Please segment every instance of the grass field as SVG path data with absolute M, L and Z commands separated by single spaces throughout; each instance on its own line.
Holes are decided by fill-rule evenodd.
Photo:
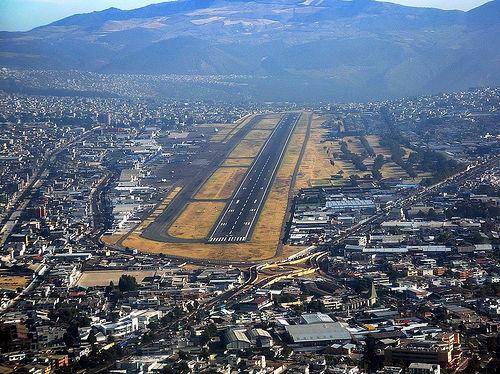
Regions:
M 325 131 L 324 129 L 319 129 L 314 126 L 317 121 L 313 121 L 311 132 L 302 161 L 299 171 L 296 185 L 297 189 L 310 187 L 314 184 L 321 183 L 330 184 L 329 180 L 334 173 L 334 168 L 331 162 L 331 142 L 323 142 L 323 138 Z
M 231 153 L 229 157 L 232 158 L 244 158 L 246 157 L 253 158 L 257 156 L 265 141 L 266 140 L 248 140 L 245 138 L 239 143 Z
M 360 155 L 363 153 L 364 149 L 363 145 L 361 143 L 358 138 L 353 136 L 348 136 L 350 137 L 345 137 L 343 138 L 346 143 L 348 148 L 352 153 Z
M 195 199 L 229 199 L 242 180 L 247 170 L 247 167 L 220 167 L 203 185 L 196 195 Z
M 100 239 L 104 244 L 109 245 L 113 245 L 117 243 L 123 236 L 124 235 L 120 235 L 114 234 L 112 235 L 105 235 L 100 238 Z
M 184 239 L 202 239 L 206 237 L 224 209 L 225 203 L 221 202 L 212 202 L 194 201 L 187 204 L 183 211 L 171 226 L 168 231 L 169 235 Z
M 251 166 L 252 162 L 253 164 L 253 159 L 251 158 L 227 158 L 222 165 L 223 166 L 244 166 L 246 167 Z
M 178 243 L 167 243 L 152 241 L 141 237 L 135 232 L 124 241 L 124 245 L 131 248 L 136 248 L 144 252 L 165 254 L 191 258 L 236 261 L 260 261 L 275 257 L 279 243 L 282 225 L 286 214 L 289 192 L 292 187 L 293 172 L 297 163 L 305 137 L 308 119 L 306 115 L 302 115 L 292 135 L 281 164 L 278 169 L 275 181 L 264 204 L 262 212 L 256 224 L 251 241 L 246 243 L 232 244 Z M 204 210 L 209 209 L 215 202 L 195 202 L 189 204 L 185 211 L 181 214 L 169 230 L 169 234 L 186 238 L 203 238 L 207 235 L 223 209 L 224 204 L 221 204 L 220 213 L 212 212 L 203 218 L 199 217 L 195 211 L 199 210 L 202 215 L 207 214 Z M 179 227 L 178 232 L 172 231 L 175 224 Z M 197 227 L 199 222 L 203 222 L 203 227 Z M 186 225 L 192 225 L 188 229 Z M 209 225 L 204 224 L 209 221 Z M 287 253 L 291 252 L 290 248 Z
M 381 171 L 383 179 L 384 178 L 409 178 L 408 174 L 403 170 L 400 166 L 393 162 L 387 162 L 382 166 Z
M 25 276 L 7 275 L 0 275 L 0 289 L 12 291 L 14 291 L 18 288 L 24 288 L 27 284 L 29 279 L 30 278 Z
M 252 128 L 245 137 L 235 148 L 231 153 L 228 158 L 255 158 L 258 154 L 263 145 L 272 132 L 271 130 L 276 126 L 282 115 L 267 115 Z
M 139 284 L 145 277 L 154 275 L 156 271 L 135 271 L 113 270 L 105 270 L 101 271 L 89 271 L 83 272 L 77 284 L 84 287 L 104 286 L 108 286 L 111 281 L 117 286 L 121 275 L 126 274 L 135 277 Z
M 381 169 L 382 174 L 383 178 L 401 178 L 406 179 L 415 183 L 419 183 L 422 179 L 430 176 L 430 173 L 418 173 L 418 176 L 415 178 L 410 178 L 408 174 L 398 165 L 393 162 L 387 162 Z M 377 154 L 381 154 L 387 159 L 385 160 L 390 160 L 391 156 L 390 150 L 380 145 L 380 137 L 376 135 L 371 135 L 366 137 L 368 141 L 374 150 Z M 404 147 L 405 155 L 402 159 L 407 159 L 414 150 Z
M 257 124 L 254 127 L 254 129 L 264 129 L 270 130 L 274 129 L 282 116 L 279 114 L 268 114 Z
M 366 138 L 368 142 L 373 149 L 376 154 L 381 154 L 386 158 L 390 158 L 391 154 L 390 150 L 380 145 L 380 140 L 379 136 L 375 135 L 368 135 L 370 136 L 366 136 Z
M 334 176 L 340 175 L 344 181 L 352 174 L 354 174 L 363 175 L 357 172 L 354 166 L 351 162 L 345 161 L 340 159 L 340 146 L 338 140 L 330 141 L 324 141 L 327 130 L 321 127 L 323 121 L 322 117 L 314 116 L 311 126 L 311 132 L 300 167 L 296 185 L 296 189 L 320 186 L 329 186 L 335 183 Z
M 248 132 L 248 133 L 245 137 L 246 140 L 250 140 L 265 141 L 270 135 L 272 131 L 273 130 L 259 130 L 255 129 L 257 130 L 252 130 Z

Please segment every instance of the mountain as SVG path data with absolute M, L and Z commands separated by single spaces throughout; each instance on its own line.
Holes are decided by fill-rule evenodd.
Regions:
M 111 8 L 103 11 L 71 16 L 27 32 L 0 32 L 0 66 L 16 68 L 75 69 L 109 73 L 181 74 L 213 75 L 243 74 L 257 77 L 243 88 L 251 96 L 267 99 L 313 99 L 361 100 L 419 94 L 480 85 L 498 85 L 500 81 L 500 0 L 495 0 L 468 12 L 409 7 L 370 0 L 178 0 L 130 10 Z

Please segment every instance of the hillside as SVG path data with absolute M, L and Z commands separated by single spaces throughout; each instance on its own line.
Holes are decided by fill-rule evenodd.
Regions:
M 315 98 L 362 99 L 408 95 L 481 85 L 496 85 L 500 83 L 500 0 L 496 0 L 467 12 L 408 7 L 368 0 L 345 1 L 341 0 L 274 0 L 179 0 L 126 11 L 113 8 L 104 11 L 72 16 L 28 32 L 16 33 L 0 32 L 0 66 L 19 68 L 54 69 L 77 69 L 111 73 L 184 74 L 242 74 L 260 77 L 250 89 L 252 95 L 262 95 L 271 99 L 280 99 L 272 89 L 280 88 L 282 98 L 308 96 Z

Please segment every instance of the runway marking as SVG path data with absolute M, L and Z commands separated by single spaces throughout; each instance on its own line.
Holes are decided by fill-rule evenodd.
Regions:
M 274 178 L 277 169 L 281 161 L 289 141 L 300 118 L 301 114 L 294 113 L 284 115 L 276 127 L 266 141 L 256 158 L 254 163 L 248 173 L 240 184 L 239 188 L 235 193 L 233 199 L 229 202 L 228 206 L 240 204 L 241 197 L 234 201 L 239 192 L 247 189 L 247 182 L 253 182 L 255 174 L 257 176 L 242 206 L 238 206 L 239 211 L 237 217 L 234 221 L 229 234 L 230 236 L 239 222 L 243 212 L 246 208 L 249 200 L 262 176 L 264 171 L 271 160 L 271 154 L 268 156 L 263 165 L 260 165 L 260 170 L 254 170 L 258 165 L 261 156 L 263 152 L 273 152 L 267 148 L 278 130 L 283 128 L 286 124 L 291 127 L 281 149 L 280 153 L 265 185 L 258 189 L 268 191 L 271 183 Z M 246 231 L 246 235 L 242 237 L 224 236 L 219 237 L 217 239 L 235 241 L 247 241 L 249 233 L 258 215 L 253 213 L 251 221 L 245 221 L 243 225 L 248 227 Z M 213 239 L 222 226 L 226 226 L 227 222 L 225 220 L 228 213 L 234 213 L 235 209 L 233 208 L 225 211 L 214 230 L 210 239 Z M 253 205 L 258 204 L 257 208 L 251 208 L 249 212 L 254 213 L 259 210 L 265 200 L 266 192 L 253 201 Z

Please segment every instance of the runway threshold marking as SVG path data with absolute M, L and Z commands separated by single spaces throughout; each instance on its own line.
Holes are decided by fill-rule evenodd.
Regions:
M 284 115 L 267 140 L 257 156 L 256 161 L 262 156 L 273 137 L 280 128 L 287 123 L 288 119 L 294 121 L 288 125 L 292 127 L 289 131 L 286 139 L 282 147 L 273 169 L 267 182 L 265 191 L 267 192 L 273 179 L 277 169 L 280 163 L 294 129 L 300 118 L 300 114 L 295 113 Z M 250 232 L 257 217 L 257 214 L 253 214 L 252 219 L 249 224 L 247 220 L 242 226 L 249 226 L 244 236 L 235 237 L 231 235 L 243 211 L 240 211 L 229 233 L 223 236 L 213 237 L 222 226 L 226 226 L 227 222 L 224 222 L 227 213 L 233 213 L 234 209 L 227 209 L 222 216 L 208 241 L 209 242 L 218 242 L 222 241 L 231 242 L 243 242 L 247 240 Z M 259 162 L 255 162 L 248 172 L 238 189 L 235 193 L 233 198 L 228 205 L 228 208 L 232 205 L 234 200 L 238 195 L 240 191 L 247 181 L 251 181 L 253 180 L 251 176 L 254 172 L 254 168 Z M 250 209 L 252 213 L 257 212 L 261 207 L 267 194 L 265 192 L 261 197 L 258 207 Z M 265 169 L 271 158 L 270 154 L 261 169 L 256 180 L 259 181 L 264 169 Z M 256 184 L 254 184 L 247 196 L 243 209 L 245 208 L 251 195 L 255 189 Z M 240 203 L 240 198 L 237 198 L 236 204 Z M 253 204 L 257 203 L 258 199 L 255 199 Z M 265 186 L 261 186 L 260 189 L 263 190 Z

